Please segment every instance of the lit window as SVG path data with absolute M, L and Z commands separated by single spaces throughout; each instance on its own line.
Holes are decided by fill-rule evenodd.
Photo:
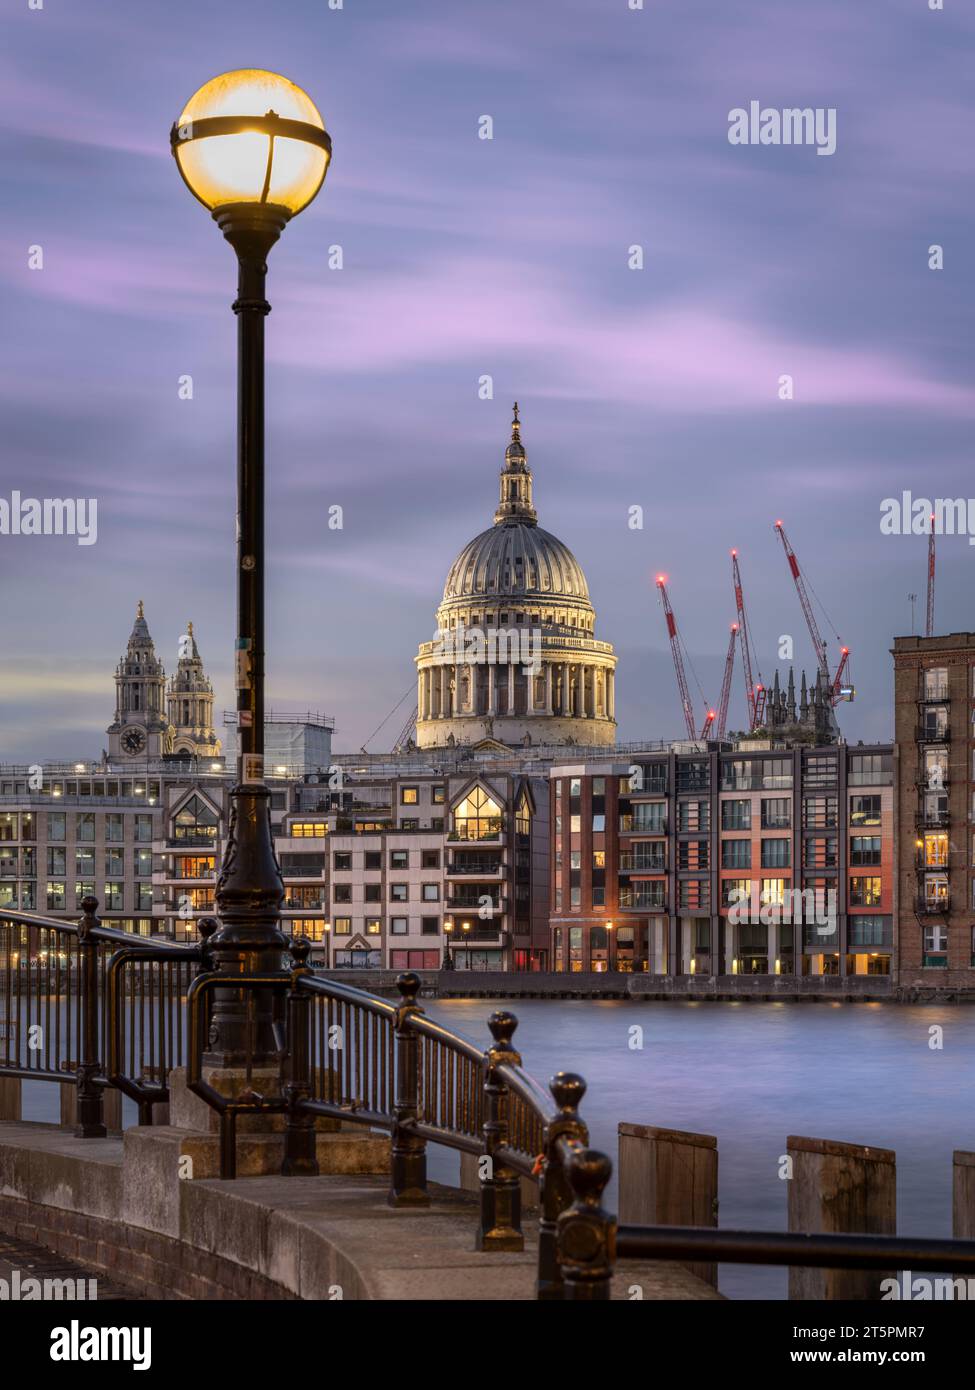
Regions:
M 497 839 L 501 831 L 502 821 L 502 807 L 480 787 L 476 787 L 458 803 L 453 812 L 455 838 L 467 840 Z

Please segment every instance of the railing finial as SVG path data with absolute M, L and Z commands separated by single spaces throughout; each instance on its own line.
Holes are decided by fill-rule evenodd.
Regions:
M 559 1072 L 550 1080 L 550 1090 L 561 1112 L 567 1116 L 577 1112 L 585 1095 L 587 1086 L 583 1077 L 575 1073 L 567 1072 Z
M 96 914 L 99 900 L 93 895 L 86 895 L 81 901 L 83 916 L 78 925 L 78 932 L 80 941 L 86 939 L 93 928 L 100 925 Z
M 217 930 L 219 925 L 216 917 L 203 917 L 198 920 L 197 929 L 201 938 L 200 961 L 199 973 L 208 973 L 213 967 L 213 962 L 211 950 L 211 939 Z
M 401 997 L 401 1007 L 414 1007 L 421 985 L 420 977 L 414 972 L 406 972 L 397 976 L 395 983 Z
M 495 1044 L 493 1051 L 507 1053 L 514 1052 L 512 1038 L 518 1026 L 518 1018 L 508 1010 L 499 1010 L 492 1013 L 488 1020 L 488 1027 Z
M 304 937 L 297 937 L 292 940 L 289 947 L 289 951 L 295 966 L 298 968 L 305 968 L 310 954 L 311 946 L 310 942 Z

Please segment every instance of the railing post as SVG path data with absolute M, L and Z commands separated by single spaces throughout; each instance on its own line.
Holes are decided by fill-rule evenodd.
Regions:
M 586 1090 L 586 1082 L 579 1074 L 560 1072 L 550 1081 L 550 1090 L 558 1107 L 558 1114 L 547 1128 L 545 1154 L 539 1181 L 539 1206 L 540 1212 L 538 1270 L 536 1289 L 538 1299 L 544 1301 L 563 1300 L 564 1288 L 558 1250 L 557 1226 L 559 1215 L 572 1204 L 572 1192 L 562 1160 L 563 1145 L 574 1142 L 583 1148 L 588 1142 L 588 1130 L 577 1114 Z
M 394 1102 L 396 1120 L 391 1137 L 391 1180 L 388 1202 L 390 1206 L 428 1206 L 430 1202 L 426 1177 L 426 1141 L 411 1131 L 411 1124 L 420 1117 L 419 1039 L 411 1026 L 411 1017 L 424 1011 L 415 1003 L 421 982 L 415 973 L 409 972 L 397 976 L 396 984 L 401 996 L 394 1027 L 396 1063 Z
M 525 1245 L 521 1228 L 521 1200 L 519 1175 L 499 1158 L 499 1151 L 508 1144 L 508 1088 L 494 1070 L 501 1064 L 521 1066 L 521 1057 L 512 1045 L 512 1037 L 517 1026 L 517 1017 L 505 1009 L 491 1014 L 487 1024 L 495 1041 L 485 1055 L 484 1087 L 485 1111 L 483 1131 L 488 1167 L 487 1175 L 481 1177 L 480 1220 L 475 1249 L 489 1251 L 522 1251 Z
M 601 1301 L 610 1299 L 615 1250 L 616 1220 L 601 1206 L 601 1198 L 612 1171 L 611 1160 L 605 1155 L 593 1149 L 582 1149 L 573 1153 L 568 1166 L 568 1177 L 575 1196 L 572 1206 L 558 1218 L 558 1245 L 564 1283 L 564 1299 L 578 1301 Z
M 87 895 L 82 901 L 83 916 L 78 924 L 79 978 L 79 997 L 81 1046 L 77 1076 L 77 1121 L 75 1132 L 77 1137 L 106 1137 L 107 1130 L 102 1118 L 102 1090 L 94 1081 L 99 1070 L 98 1047 L 99 1030 L 98 1023 L 99 1004 L 98 995 L 98 946 L 91 933 L 99 924 L 96 914 L 97 899 Z
M 299 1107 L 311 1094 L 310 1069 L 310 1014 L 312 1006 L 311 995 L 300 991 L 297 981 L 312 973 L 307 964 L 311 944 L 301 937 L 291 942 L 290 951 L 294 964 L 287 999 L 286 1077 L 284 1091 L 288 1104 L 283 1175 L 319 1175 L 316 1147 L 315 1116 Z

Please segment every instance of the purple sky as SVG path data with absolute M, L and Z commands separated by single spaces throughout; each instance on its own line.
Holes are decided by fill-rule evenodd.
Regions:
M 491 521 L 512 399 L 519 398 L 541 523 L 569 543 L 586 570 L 602 636 L 619 652 L 618 711 L 623 739 L 679 735 L 682 721 L 652 576 L 665 569 L 688 650 L 710 700 L 716 699 L 733 606 L 728 548 L 739 546 L 760 668 L 772 672 L 780 634 L 794 636 L 798 664 L 812 665 L 809 641 L 771 522 L 781 515 L 808 576 L 852 652 L 858 702 L 840 713 L 848 737 L 883 738 L 892 732 L 889 644 L 910 629 L 910 591 L 923 625 L 925 540 L 879 534 L 880 501 L 889 495 L 968 496 L 975 393 L 971 369 L 973 132 L 970 63 L 975 17 L 955 0 L 933 13 L 924 1 L 647 0 L 642 12 L 619 0 L 495 0 L 488 6 L 445 0 L 349 0 L 336 12 L 322 0 L 211 0 L 185 9 L 153 0 L 46 0 L 42 11 L 8 6 L 0 73 L 3 472 L 0 493 L 98 498 L 99 542 L 0 536 L 0 758 L 97 756 L 114 706 L 112 677 L 140 597 L 167 671 L 191 617 L 222 708 L 232 703 L 235 334 L 233 253 L 181 183 L 168 150 L 168 127 L 192 92 L 216 72 L 249 65 L 283 71 L 316 100 L 335 143 L 325 189 L 271 253 L 268 384 L 269 704 L 334 713 L 338 748 L 357 748 L 414 682 L 412 663 L 457 550 Z M 755 99 L 765 106 L 836 107 L 838 152 L 728 144 L 728 112 Z M 974 551 L 963 537 L 944 537 L 939 549 L 938 630 L 970 629 Z M 386 747 L 404 720 L 405 704 L 370 747 Z M 736 675 L 730 724 L 743 722 L 741 673 Z M 928 270 L 929 244 L 945 246 L 945 270 Z M 627 249 L 645 246 L 645 270 L 627 269 Z M 781 374 L 795 377 L 795 401 L 778 400 Z M 480 375 L 494 376 L 495 400 L 476 398 Z M 328 530 L 328 507 L 344 506 L 345 530 Z M 44 270 L 27 269 L 27 248 L 43 246 Z M 476 138 L 481 115 L 494 117 L 494 141 Z M 327 269 L 331 244 L 343 246 L 345 269 Z M 627 528 L 629 507 L 644 507 L 644 530 Z M 183 373 L 193 374 L 194 400 L 177 398 Z

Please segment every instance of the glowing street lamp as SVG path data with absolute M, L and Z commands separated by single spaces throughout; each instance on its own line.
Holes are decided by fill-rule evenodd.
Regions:
M 226 852 L 215 896 L 219 925 L 210 942 L 215 969 L 229 975 L 281 969 L 287 940 L 279 925 L 283 886 L 273 849 L 264 762 L 264 321 L 271 308 L 265 297 L 266 258 L 288 221 L 306 208 L 321 188 L 331 157 L 331 143 L 318 110 L 305 92 L 282 76 L 259 69 L 241 69 L 210 79 L 189 99 L 171 130 L 171 149 L 184 183 L 208 210 L 238 257 L 238 295 L 233 307 L 238 323 L 237 608 L 236 662 L 238 758 Z M 240 991 L 218 990 L 214 1002 L 210 1060 L 229 1065 L 275 1057 L 270 996 L 259 991 L 252 1049 L 248 1042 L 249 1028 Z

